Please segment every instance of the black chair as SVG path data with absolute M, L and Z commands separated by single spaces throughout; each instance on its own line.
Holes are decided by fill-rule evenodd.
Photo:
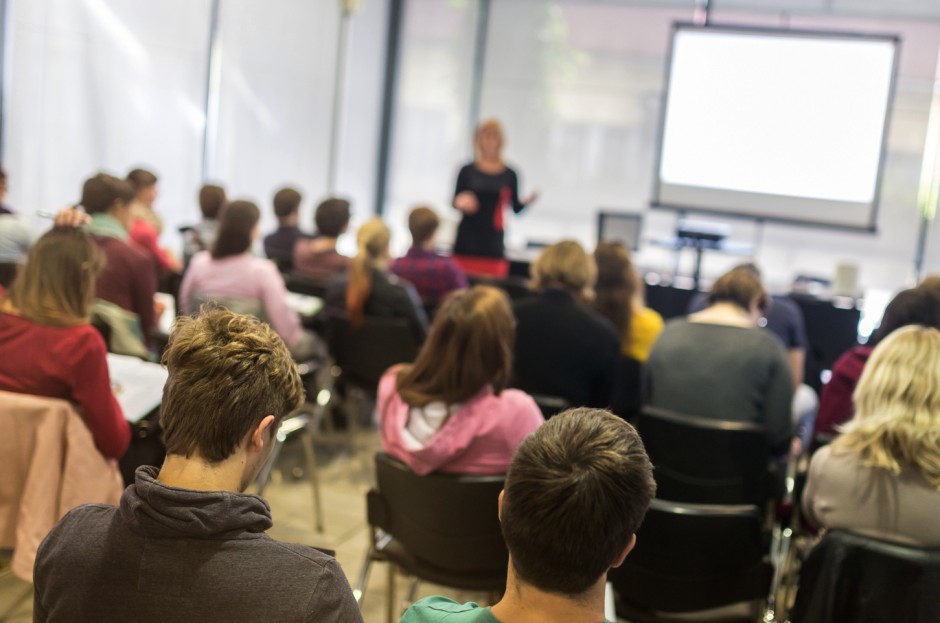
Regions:
M 353 327 L 344 313 L 330 311 L 327 320 L 327 330 L 329 351 L 341 371 L 341 377 L 345 383 L 352 383 L 367 390 L 373 397 L 382 376 L 392 365 L 414 361 L 420 346 L 416 340 L 413 329 L 407 320 L 371 317 L 366 317 L 360 326 Z
M 508 554 L 502 536 L 498 516 L 498 497 L 504 483 L 504 476 L 473 476 L 438 474 L 418 476 L 400 462 L 380 452 L 375 458 L 377 487 L 367 494 L 367 516 L 374 536 L 354 593 L 361 604 L 371 565 L 375 560 L 389 563 L 388 622 L 398 621 L 394 591 L 396 567 L 419 580 L 464 590 L 502 592 L 505 588 Z M 413 584 L 409 601 L 413 600 L 415 588 Z
M 536 295 L 536 292 L 531 289 L 528 279 L 523 277 L 511 276 L 501 279 L 472 275 L 468 275 L 468 281 L 471 286 L 480 285 L 485 285 L 495 287 L 504 291 L 511 301 L 516 302 Z
M 536 403 L 545 419 L 547 420 L 556 415 L 572 407 L 567 399 L 557 396 L 553 396 L 541 394 L 529 394 Z
M 761 510 L 751 505 L 726 506 L 682 504 L 656 499 L 652 503 L 637 537 L 636 547 L 619 568 L 611 570 L 608 577 L 617 595 L 617 615 L 634 623 L 663 623 L 677 620 L 673 615 L 707 610 L 748 602 L 751 610 L 742 617 L 721 617 L 722 621 L 736 620 L 755 621 L 761 614 L 771 583 L 773 568 L 769 560 Z
M 618 415 L 631 422 L 636 421 L 642 410 L 642 388 L 643 364 L 638 360 L 625 356 L 620 356 L 618 363 L 613 394 L 611 401 L 611 410 Z
M 770 453 L 763 427 L 752 423 L 716 420 L 676 413 L 646 406 L 638 419 L 637 427 L 654 467 L 657 486 L 657 496 L 661 499 L 682 502 L 708 504 L 751 504 L 763 508 L 775 498 L 775 479 L 770 467 Z
M 319 298 L 324 298 L 329 285 L 327 281 L 315 280 L 290 273 L 285 276 L 285 285 L 288 290 L 296 293 Z
M 813 549 L 802 567 L 796 601 L 791 612 L 791 623 L 882 623 L 888 621 L 911 623 L 926 623 L 940 620 L 940 550 L 906 546 L 833 529 Z

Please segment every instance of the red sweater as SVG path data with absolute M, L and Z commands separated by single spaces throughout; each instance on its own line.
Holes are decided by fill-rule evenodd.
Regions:
M 96 282 L 96 296 L 138 315 L 145 344 L 149 344 L 150 331 L 157 325 L 154 307 L 154 295 L 157 287 L 155 265 L 146 251 L 131 241 L 125 242 L 115 238 L 95 235 L 94 239 L 106 256 L 105 265 Z
M 39 396 L 69 400 L 77 404 L 100 452 L 108 458 L 121 458 L 130 443 L 131 430 L 111 389 L 104 341 L 91 325 L 60 327 L 42 325 L 12 314 L 0 313 L 0 389 Z
M 836 426 L 850 420 L 854 415 L 853 395 L 861 375 L 873 348 L 866 346 L 860 346 L 851 349 L 842 355 L 833 366 L 831 378 L 822 390 L 818 411 L 814 426 L 814 434 L 838 435 Z

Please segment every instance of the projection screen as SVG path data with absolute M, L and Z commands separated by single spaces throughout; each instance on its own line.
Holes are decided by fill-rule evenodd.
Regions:
M 675 24 L 667 78 L 652 206 L 656 207 L 812 225 L 874 230 L 890 103 L 892 98 L 899 40 L 897 36 Z

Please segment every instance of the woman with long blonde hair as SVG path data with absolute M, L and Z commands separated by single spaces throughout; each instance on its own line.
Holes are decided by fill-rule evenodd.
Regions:
M 391 261 L 389 249 L 390 232 L 380 218 L 373 218 L 363 224 L 357 233 L 358 254 L 350 263 L 347 273 L 330 284 L 325 297 L 326 309 L 336 312 L 345 312 L 353 328 L 360 325 L 366 316 L 389 318 L 403 318 L 408 320 L 418 341 L 422 341 L 427 332 L 427 317 L 417 293 L 412 285 L 388 272 Z
M 928 547 L 940 547 L 940 442 L 940 330 L 921 326 L 906 326 L 891 333 L 873 350 L 854 393 L 855 417 L 841 427 L 843 433 L 831 445 L 820 450 L 813 457 L 803 503 L 809 518 L 820 527 L 843 529 L 889 540 Z
M 131 431 L 111 388 L 104 340 L 90 323 L 90 314 L 95 295 L 96 277 L 103 264 L 103 254 L 84 231 L 69 227 L 56 227 L 41 237 L 29 252 L 27 260 L 0 304 L 0 390 L 68 400 L 77 404 L 99 451 L 108 458 L 121 458 L 129 445 Z

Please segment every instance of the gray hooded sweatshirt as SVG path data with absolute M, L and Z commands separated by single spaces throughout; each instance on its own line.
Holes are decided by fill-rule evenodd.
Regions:
M 205 492 L 168 487 L 156 479 L 158 468 L 141 466 L 136 473 L 136 482 L 125 490 L 119 508 L 105 505 L 85 505 L 72 510 L 56 525 L 40 546 L 34 571 L 34 622 L 115 622 L 278 622 L 359 623 L 363 620 L 344 574 L 335 559 L 309 547 L 279 542 L 264 534 L 273 525 L 269 505 L 259 496 L 226 492 Z

